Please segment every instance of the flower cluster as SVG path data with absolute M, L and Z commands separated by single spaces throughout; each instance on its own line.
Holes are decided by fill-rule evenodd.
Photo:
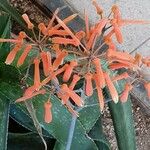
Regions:
M 149 98 L 150 96 L 150 83 L 146 82 L 142 77 L 134 79 L 128 73 L 129 70 L 140 74 L 141 66 L 144 65 L 150 67 L 150 57 L 143 58 L 139 53 L 133 56 L 126 52 L 120 51 L 117 49 L 113 41 L 113 35 L 119 43 L 123 43 L 123 36 L 120 28 L 127 24 L 147 24 L 147 21 L 122 19 L 118 6 L 114 5 L 108 17 L 104 16 L 102 8 L 98 6 L 97 2 L 93 0 L 93 5 L 96 9 L 98 15 L 100 15 L 100 19 L 94 26 L 90 26 L 87 13 L 85 11 L 85 31 L 82 30 L 76 33 L 74 33 L 68 28 L 66 24 L 76 17 L 76 14 L 70 16 L 62 20 L 57 16 L 59 9 L 55 11 L 53 16 L 47 25 L 41 22 L 38 26 L 39 34 L 37 35 L 35 31 L 35 27 L 32 23 L 27 15 L 23 14 L 22 16 L 27 25 L 29 30 L 34 34 L 31 38 L 24 32 L 20 32 L 17 38 L 13 39 L 0 39 L 0 42 L 10 42 L 15 44 L 13 49 L 9 53 L 5 62 L 7 64 L 11 64 L 14 60 L 18 52 L 22 49 L 24 49 L 17 62 L 17 66 L 19 67 L 24 64 L 25 61 L 32 49 L 36 49 L 37 53 L 32 62 L 31 62 L 34 66 L 34 83 L 26 89 L 22 97 L 16 100 L 16 102 L 22 102 L 40 94 L 44 94 L 51 91 L 46 89 L 45 87 L 55 87 L 55 93 L 72 114 L 77 115 L 79 114 L 73 109 L 73 105 L 80 107 L 84 107 L 84 102 L 78 93 L 74 90 L 80 79 L 84 79 L 84 91 L 86 96 L 92 96 L 95 88 L 97 91 L 98 98 L 101 111 L 104 109 L 105 99 L 103 95 L 103 90 L 106 86 L 110 93 L 112 99 L 116 104 L 119 100 L 122 102 L 126 102 L 129 94 L 133 87 L 134 81 L 139 80 L 143 82 L 148 93 Z M 51 112 L 52 104 L 48 98 L 48 101 L 44 104 L 45 114 L 44 118 L 46 123 L 50 123 L 52 120 L 52 116 Z M 115 83 L 124 79 L 126 83 L 122 93 L 118 93 L 115 87 Z M 115 71 L 123 68 L 124 72 L 115 76 L 111 76 L 108 71 Z M 44 80 L 41 80 L 40 67 L 40 63 L 42 63 L 44 76 Z M 68 62 L 66 58 L 71 55 L 75 57 Z M 108 65 L 107 69 L 103 67 L 106 63 Z M 59 24 L 53 24 L 55 20 Z M 61 82 L 59 77 L 63 77 Z M 28 43 L 24 40 L 30 41 Z

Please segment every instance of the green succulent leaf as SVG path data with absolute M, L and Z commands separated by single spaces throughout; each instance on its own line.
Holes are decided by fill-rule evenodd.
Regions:
M 57 141 L 56 142 L 53 150 L 65 150 L 64 146 L 62 145 L 64 144 L 62 144 Z
M 10 97 L 12 93 L 14 93 L 18 92 L 18 85 L 14 84 L 16 83 L 11 83 L 11 84 L 7 82 L 4 82 L 0 81 L 0 136 L 1 134 L 0 139 L 0 144 L 2 149 L 5 150 L 7 149 L 7 134 L 8 130 L 9 114 L 9 110 L 11 101 L 8 97 L 8 92 Z M 16 95 L 17 97 L 17 94 Z
M 8 150 L 21 150 L 19 149 L 27 150 L 31 150 L 35 149 L 38 150 L 42 150 L 43 148 L 43 143 L 42 143 L 40 138 L 39 135 L 31 132 L 27 133 L 9 133 L 8 136 Z M 46 139 L 46 140 L 49 146 L 48 147 L 49 149 L 53 147 L 50 145 L 54 145 L 54 143 L 55 141 L 51 139 L 47 138 Z
M 9 113 L 9 104 L 10 104 L 9 100 L 6 99 L 8 98 L 4 98 L 0 93 L 0 136 L 1 134 L 0 139 L 0 145 L 3 150 L 6 150 L 7 148 L 7 133 L 8 129 Z
M 79 116 L 81 117 L 78 118 L 84 127 L 87 133 L 91 130 L 101 115 L 100 109 L 98 101 L 97 93 L 95 91 L 92 96 L 86 98 L 85 101 L 85 107 L 82 109 L 81 110 L 79 113 Z
M 5 63 L 1 62 L 0 63 L 0 80 L 4 82 L 11 83 L 16 83 L 14 82 L 18 83 L 20 78 L 20 74 L 19 70 L 15 67 L 14 66 L 6 65 Z
M 10 44 L 8 43 L 0 43 L 0 83 L 0 136 L 0 145 L 1 149 L 6 150 L 7 148 L 7 141 L 8 129 L 9 115 L 10 103 L 15 100 L 14 99 L 10 100 L 9 97 L 10 95 L 11 98 L 12 93 L 15 94 L 16 97 L 19 97 L 22 92 L 19 85 L 20 75 L 20 73 L 16 67 L 7 65 L 2 61 L 5 61 L 6 57 L 9 52 L 10 48 Z M 4 13 L 5 14 L 0 15 L 0 20 L 1 24 L 0 29 L 0 38 L 10 38 L 10 27 L 11 25 L 10 16 Z M 20 91 L 19 95 L 16 94 Z M 9 94 L 9 96 L 8 97 L 8 92 Z
M 56 96 L 52 95 L 51 99 L 52 105 L 53 103 L 52 109 L 53 119 L 52 123 L 48 124 L 45 123 L 43 117 L 44 119 L 44 103 L 48 98 L 49 95 L 42 95 L 32 99 L 36 113 L 36 115 L 39 121 L 41 126 L 55 138 L 57 139 L 58 144 L 61 143 L 57 147 L 61 145 L 62 146 L 64 150 L 66 144 L 69 132 L 69 129 L 71 121 L 72 116 L 68 111 L 65 106 L 63 106 L 60 102 L 60 101 Z M 97 121 L 100 115 L 100 112 L 96 93 L 95 93 L 89 98 L 85 98 L 85 107 L 81 110 L 79 114 L 80 116 L 77 120 L 76 126 L 73 139 L 72 148 L 72 149 L 76 149 L 77 147 L 81 148 L 81 143 L 82 145 L 82 149 L 86 149 L 92 147 L 94 148 L 92 149 L 97 149 L 97 147 L 94 142 L 88 135 L 88 133 L 93 127 Z M 16 104 L 16 107 L 19 108 L 22 113 L 27 114 L 29 113 L 27 111 L 23 104 Z M 23 120 L 21 120 L 21 124 L 27 126 L 28 126 L 26 121 L 25 124 Z M 20 121 L 20 120 L 19 116 L 15 116 L 16 120 Z
M 65 106 L 62 105 L 60 101 L 56 96 L 52 95 L 51 100 L 53 105 L 52 110 L 53 115 L 53 119 L 52 123 L 48 124 L 45 123 L 43 117 L 44 119 L 44 110 L 43 106 L 45 101 L 47 100 L 49 95 L 42 95 L 36 97 L 32 99 L 36 113 L 36 115 L 39 121 L 41 126 L 61 143 L 61 145 L 63 145 L 64 149 L 67 141 L 67 140 L 69 129 L 70 124 L 72 116 L 68 111 Z M 98 119 L 100 115 L 99 106 L 96 104 L 98 104 L 97 100 L 97 96 L 93 96 L 85 100 L 86 107 L 82 109 L 81 113 L 80 111 L 80 116 L 77 120 L 76 126 L 73 139 L 72 148 L 73 149 L 79 148 L 86 149 L 92 147 L 93 149 L 97 149 L 97 147 L 94 142 L 88 135 L 87 133 L 92 129 Z M 24 104 L 19 103 L 21 104 L 16 104 L 16 105 L 24 114 L 28 114 L 27 110 L 24 105 Z M 20 94 L 21 97 L 21 93 L 18 89 L 18 93 L 16 92 L 9 97 L 11 101 L 18 98 L 18 96 L 15 96 Z M 90 108 L 90 112 L 86 110 Z M 22 119 L 21 124 L 24 124 Z M 26 121 L 25 124 L 27 123 Z
M 19 91 L 18 89 L 18 85 L 15 84 L 17 83 L 12 83 L 11 81 L 11 84 L 7 82 L 4 82 L 0 81 L 0 136 L 1 134 L 0 139 L 0 144 L 2 149 L 5 150 L 7 149 L 7 134 L 8 130 L 9 114 L 9 109 L 11 101 L 8 97 L 8 92 L 10 97 L 12 93 L 15 93 Z M 17 97 L 17 94 L 16 95 Z
M 18 105 L 12 104 L 11 103 L 10 112 L 11 119 L 12 117 L 13 119 L 14 120 L 19 124 L 29 130 L 35 133 L 37 132 L 35 127 L 33 123 L 33 121 L 29 115 L 29 113 L 25 112 L 25 113 L 20 109 L 16 106 Z
M 110 111 L 112 118 L 114 127 L 117 140 L 119 150 L 128 150 L 126 149 L 135 150 L 136 148 L 135 136 L 134 123 L 132 113 L 132 109 L 131 105 L 132 105 L 130 98 L 131 97 L 129 97 L 127 102 L 125 103 L 118 102 L 116 105 L 114 102 L 109 102 L 108 105 L 110 109 Z M 118 93 L 121 93 L 123 91 L 125 83 L 124 81 L 120 81 L 115 84 L 116 90 L 117 88 Z
M 57 97 L 53 95 L 51 98 L 52 104 L 53 104 L 52 111 L 53 115 L 53 119 L 52 123 L 48 124 L 45 123 L 43 117 L 44 119 L 44 111 L 43 107 L 44 101 L 46 101 L 48 97 L 48 95 L 40 96 L 39 96 L 33 99 L 34 106 L 37 114 L 37 117 L 42 127 L 46 130 L 60 142 L 62 143 L 65 148 L 66 140 L 67 140 L 69 125 L 70 127 L 71 115 L 63 105 L 62 107 L 62 105 Z M 76 147 L 80 149 L 80 148 L 85 149 L 90 148 L 97 149 L 97 148 L 94 142 L 88 136 L 86 133 L 86 132 L 82 125 L 78 120 L 76 126 L 76 131 L 74 136 L 74 140 L 73 141 L 72 146 L 76 148 Z M 27 111 L 23 104 L 18 104 L 18 107 L 24 111 Z M 13 93 L 15 94 L 10 96 L 10 98 L 8 93 L 7 96 L 8 96 L 10 100 L 18 98 L 16 97 L 16 93 Z
M 10 27 L 11 25 L 10 16 L 6 14 L 2 14 L 1 16 L 0 14 L 0 23 L 1 21 L 0 30 L 0 38 L 9 38 L 10 36 Z M 5 60 L 7 55 L 10 50 L 10 44 L 8 43 L 0 43 L 0 61 L 4 61 Z
M 99 118 L 90 132 L 89 135 L 95 142 L 99 150 L 110 150 L 110 146 L 106 138 L 105 137 L 104 133 L 103 132 L 101 118 Z

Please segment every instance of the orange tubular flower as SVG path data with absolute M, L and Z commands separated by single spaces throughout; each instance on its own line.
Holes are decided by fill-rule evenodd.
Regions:
M 52 38 L 52 43 L 57 44 L 62 44 L 66 45 L 67 44 L 71 44 L 75 46 L 76 46 L 80 45 L 73 39 L 65 38 L 59 37 L 56 37 Z
M 9 42 L 18 44 L 22 44 L 23 43 L 23 39 L 26 38 L 26 33 L 22 31 L 18 34 L 20 35 L 15 39 L 4 39 L 0 38 L 0 42 Z
M 93 44 L 94 40 L 96 36 L 96 30 L 95 32 L 96 28 L 91 34 L 88 41 L 86 45 L 87 50 L 90 50 Z
M 54 60 L 53 65 L 53 70 L 56 70 L 61 64 L 64 59 L 68 54 L 68 52 L 64 50 L 59 54 L 61 55 L 57 55 L 59 56 Z
M 32 46 L 31 45 L 27 45 L 24 51 L 20 57 L 17 63 L 18 68 L 20 66 L 21 66 L 24 62 L 28 54 L 32 48 Z
M 129 24 L 149 24 L 150 22 L 148 21 L 138 20 L 134 20 L 122 19 L 121 14 L 121 13 L 118 6 L 117 5 L 113 5 L 112 9 L 114 20 L 115 18 L 118 25 L 119 26 L 121 26 Z
M 147 67 L 150 67 L 150 61 L 148 64 L 147 62 Z
M 5 63 L 7 64 L 11 64 L 15 58 L 18 51 L 21 49 L 22 45 L 18 44 L 10 51 L 10 52 L 7 57 Z
M 18 102 L 22 102 L 32 98 L 35 96 L 39 95 L 39 94 L 45 94 L 47 92 L 43 89 L 38 91 L 35 91 L 35 87 L 34 90 L 33 89 L 31 90 L 32 89 L 28 90 L 28 92 L 25 93 L 24 96 L 16 100 L 15 102 L 18 103 Z M 31 90 L 31 91 L 30 90 Z
M 18 35 L 17 40 L 19 40 L 21 45 L 23 44 L 23 39 L 25 39 L 27 35 L 26 34 L 26 33 L 22 31 L 19 33 L 19 37 Z
M 150 100 L 150 82 L 146 83 L 144 83 L 144 86 L 147 92 L 148 97 Z
M 101 34 L 102 30 L 108 22 L 108 19 L 102 19 L 95 28 L 92 33 L 89 39 L 89 41 L 88 41 L 86 46 L 88 50 L 90 50 L 93 44 L 94 40 L 96 36 Z
M 43 35 L 48 35 L 47 29 L 44 23 L 40 23 L 38 26 L 39 30 L 41 31 Z
M 150 22 L 149 21 L 139 20 L 130 20 L 126 19 L 122 19 L 120 20 L 118 25 L 121 26 L 131 24 L 150 24 Z
M 130 66 L 126 64 L 120 63 L 113 63 L 109 65 L 109 67 L 111 70 L 115 70 L 123 68 L 127 68 L 125 69 L 130 68 Z
M 44 51 L 43 50 L 40 54 L 41 60 L 42 58 L 43 67 L 44 75 L 47 76 L 48 76 L 49 73 L 48 68 L 47 55 L 48 54 Z
M 106 82 L 107 85 L 110 92 L 110 94 L 112 98 L 112 99 L 116 104 L 118 101 L 118 95 L 117 91 L 110 78 L 108 74 L 108 73 L 105 72 L 104 75 Z
M 68 33 L 72 38 L 74 42 L 75 40 L 76 46 L 79 46 L 80 44 L 80 42 L 76 37 L 71 31 L 65 24 L 63 21 L 56 16 L 56 18 L 58 22 L 64 29 L 64 31 L 65 29 L 67 33 L 68 31 Z
M 90 27 L 89 36 L 90 37 L 95 30 L 95 25 Z
M 75 74 L 73 77 L 73 79 L 70 85 L 69 84 L 69 89 L 72 90 L 73 90 L 75 86 L 80 79 L 80 77 L 79 76 Z M 69 96 L 68 95 L 64 95 L 59 93 L 59 95 L 62 100 L 62 104 L 67 104 L 68 99 L 69 101 Z
M 93 64 L 94 64 L 96 69 L 96 73 L 98 76 L 99 77 L 97 82 L 99 82 L 101 88 L 104 88 L 105 86 L 105 80 L 104 76 L 101 65 L 100 60 L 101 59 L 96 58 L 93 60 Z
M 117 5 L 113 5 L 112 8 L 113 15 L 114 19 L 116 19 L 118 21 L 122 20 L 121 19 L 121 13 L 118 6 Z
M 52 74 L 46 78 L 41 82 L 41 86 L 45 85 L 53 79 L 55 79 L 55 77 L 65 71 L 68 66 L 68 64 L 66 64 L 61 68 L 59 69 L 54 72 L 50 73 Z
M 56 56 L 57 58 L 58 56 L 61 52 L 60 45 L 58 44 L 53 44 L 52 49 L 55 50 Z
M 74 35 L 81 41 L 85 36 L 85 32 L 81 30 L 81 31 L 78 32 Z
M 62 92 L 64 92 L 64 94 L 66 94 L 74 101 L 77 106 L 82 107 L 84 103 L 83 102 L 79 96 L 72 90 L 70 90 L 66 84 L 63 84 L 61 88 Z
M 86 36 L 87 40 L 88 40 L 90 36 L 90 32 L 89 23 L 88 16 L 85 10 L 85 24 L 86 28 L 85 26 L 86 30 Z
M 131 84 L 127 83 L 126 82 L 124 90 L 120 97 L 120 101 L 124 103 L 127 101 L 129 93 L 132 89 L 133 87 Z
M 125 60 L 121 59 L 117 59 L 113 58 L 115 59 L 109 59 L 113 62 L 116 62 L 127 65 L 129 69 L 131 69 L 136 70 L 140 68 L 132 62 Z
M 127 72 L 125 72 L 112 78 L 112 80 L 113 82 L 124 79 L 128 78 L 129 76 Z
M 106 40 L 105 39 L 105 43 L 108 45 L 109 49 L 111 49 L 115 51 L 116 51 L 116 45 L 112 42 L 111 38 Z
M 85 76 L 85 80 L 86 84 L 85 85 L 85 93 L 87 96 L 91 96 L 93 93 L 92 79 L 92 75 L 93 76 L 89 71 Z
M 142 61 L 142 63 L 146 65 L 148 62 L 149 64 L 149 59 L 143 58 Z
M 48 35 L 50 36 L 54 35 L 65 36 L 69 35 L 68 32 L 67 32 L 64 30 L 56 30 L 52 29 L 48 31 Z
M 34 85 L 36 90 L 38 91 L 40 87 L 41 83 L 40 82 L 40 73 L 39 66 L 40 62 L 38 58 L 35 58 L 34 61 L 34 66 L 35 64 L 34 71 Z
M 70 79 L 72 73 L 75 66 L 76 67 L 78 65 L 77 61 L 74 60 L 70 62 L 70 66 L 69 64 L 65 71 L 63 77 L 63 81 L 66 82 Z
M 75 74 L 74 76 L 73 74 L 73 79 L 69 86 L 69 89 L 72 90 L 73 90 L 75 86 L 80 79 L 80 76 Z
M 141 68 L 136 65 L 130 62 L 125 60 L 115 59 L 110 61 L 115 62 L 117 62 L 128 66 L 128 69 L 131 69 L 135 71 Z
M 100 19 L 102 20 L 98 23 L 97 27 L 96 31 L 97 29 L 98 35 L 101 35 L 103 29 L 106 25 L 108 23 L 108 19 Z
M 99 77 L 96 73 L 95 75 L 94 73 L 93 78 L 95 82 L 98 96 L 99 103 L 101 111 L 103 111 L 104 107 L 104 99 L 102 91 L 103 90 L 99 87 L 99 83 L 97 82 Z
M 135 64 L 139 66 L 141 64 L 142 60 L 142 56 L 140 54 L 136 53 L 135 57 L 133 58 L 135 58 L 134 63 Z
M 16 43 L 17 44 L 21 42 L 20 40 L 16 39 L 4 39 L 0 38 L 0 42 L 5 42 Z
M 118 21 L 114 19 L 113 21 L 112 19 L 112 23 L 111 21 L 113 28 L 114 26 L 114 30 L 116 38 L 118 42 L 118 43 L 122 44 L 123 42 L 123 37 L 120 29 L 116 21 Z
M 34 27 L 34 26 L 29 19 L 29 18 L 27 14 L 23 14 L 22 17 L 28 26 L 28 29 L 33 29 Z
M 104 36 L 104 41 L 109 41 L 111 39 L 113 34 L 114 34 L 114 29 L 112 29 L 108 34 Z
M 145 57 L 147 58 L 142 58 L 142 60 L 141 60 L 143 64 L 145 64 L 147 67 L 150 62 L 150 58 Z
M 44 75 L 47 76 L 48 76 L 52 67 L 51 62 L 51 56 L 50 52 L 46 52 L 44 51 L 40 53 L 41 59 L 42 59 L 43 67 Z
M 53 27 L 53 24 L 57 14 L 58 14 L 60 9 L 58 8 L 57 8 L 54 13 L 48 24 L 47 29 L 47 31 Z
M 77 17 L 77 14 L 74 14 L 69 16 L 63 20 L 63 23 L 66 24 L 68 23 L 76 17 Z M 56 29 L 56 30 L 60 28 L 61 26 L 62 25 L 58 24 L 52 28 L 55 29 Z
M 97 4 L 96 0 L 93 0 L 92 3 L 95 7 L 97 12 L 97 14 L 102 15 L 103 11 L 103 9 L 99 7 L 98 2 Z
M 34 85 L 29 87 L 25 90 L 23 97 L 24 96 L 29 96 L 33 94 L 36 90 Z
M 97 88 L 99 102 L 101 111 L 105 110 L 104 109 L 104 99 L 102 91 L 103 90 L 99 88 L 98 90 Z
M 25 36 L 27 36 L 25 32 L 21 31 L 19 34 L 18 38 L 16 39 L 21 40 L 23 39 L 27 37 Z
M 115 51 L 111 50 L 113 49 L 108 49 L 107 52 L 107 57 L 110 58 L 116 58 L 122 60 L 129 61 L 130 62 L 134 62 L 134 58 L 127 52 Z
M 50 123 L 52 120 L 52 114 L 51 110 L 52 104 L 49 99 L 48 101 L 44 103 L 44 112 L 45 112 L 44 116 L 44 120 L 46 123 Z
M 47 61 L 47 65 L 48 69 L 47 68 L 49 74 L 49 71 L 53 71 L 52 65 L 51 54 L 48 50 L 46 53 L 47 58 L 46 56 Z
M 21 48 L 23 44 L 23 40 L 26 36 L 25 32 L 20 32 L 19 35 L 16 40 L 19 41 L 20 41 L 20 42 L 16 44 L 14 48 L 11 50 L 6 59 L 5 63 L 7 64 L 11 64 L 15 58 L 16 55 Z

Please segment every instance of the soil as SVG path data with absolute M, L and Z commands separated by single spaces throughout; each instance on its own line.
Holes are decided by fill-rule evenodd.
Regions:
M 137 146 L 137 150 L 149 150 L 150 148 L 150 118 L 144 114 L 141 108 L 136 102 L 136 100 L 132 98 L 133 104 L 133 113 L 135 124 L 136 138 Z M 48 22 L 48 18 L 29 0 L 10 0 L 11 5 L 18 9 L 19 12 L 23 14 L 23 13 L 27 13 L 32 20 L 36 23 L 44 22 L 46 23 Z M 103 128 L 107 138 L 109 141 L 111 145 L 111 149 L 113 150 L 117 150 L 117 144 L 114 131 L 113 125 L 110 114 L 108 110 L 108 109 L 107 105 L 103 115 Z

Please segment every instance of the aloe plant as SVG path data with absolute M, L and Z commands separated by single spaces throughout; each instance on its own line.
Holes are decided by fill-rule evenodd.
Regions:
M 60 150 L 67 149 L 66 144 L 72 150 L 80 149 L 85 150 L 89 149 L 96 150 L 98 149 L 103 150 L 109 150 L 110 148 L 108 141 L 107 141 L 102 129 L 101 114 L 98 101 L 98 96 L 95 91 L 92 96 L 88 97 L 83 94 L 81 97 L 85 102 L 85 106 L 79 112 L 79 117 L 75 117 L 71 115 L 67 108 L 61 103 L 59 99 L 55 94 L 51 94 L 52 110 L 53 117 L 53 121 L 49 124 L 45 123 L 43 118 L 44 110 L 44 104 L 47 100 L 49 98 L 49 94 L 40 95 L 32 99 L 32 101 L 18 104 L 14 103 L 16 99 L 22 96 L 23 90 L 20 85 L 20 79 L 28 65 L 28 61 L 34 56 L 36 55 L 36 50 L 33 49 L 29 56 L 25 62 L 23 68 L 17 69 L 15 66 L 17 60 L 20 56 L 23 50 L 19 52 L 13 65 L 11 66 L 7 65 L 3 63 L 10 50 L 10 45 L 6 43 L 4 44 L 0 43 L 0 60 L 1 58 L 0 67 L 0 112 L 0 134 L 1 132 L 0 143 L 2 149 L 7 149 L 7 138 L 8 138 L 10 146 L 8 144 L 8 149 L 11 149 L 11 145 L 15 144 L 16 146 L 12 148 L 17 150 L 20 145 L 29 146 L 20 141 L 23 140 L 31 145 L 31 148 L 38 140 L 38 144 L 44 146 L 41 141 L 46 142 L 53 140 L 51 139 L 56 139 L 54 150 Z M 128 149 L 132 150 L 136 149 L 134 128 L 134 124 L 132 116 L 132 111 L 130 98 L 124 105 L 120 102 L 115 105 L 113 101 L 108 103 L 114 126 L 119 149 L 124 150 Z M 10 14 L 20 25 L 27 29 L 20 15 L 6 2 L 0 0 L 0 8 L 4 11 L 6 11 L 9 15 L 4 15 L 0 16 L 0 22 L 3 22 L 0 26 L 0 38 L 9 38 L 10 34 Z M 16 134 L 8 133 L 9 115 L 17 122 L 24 127 L 28 129 L 32 133 L 22 134 Z M 120 93 L 123 91 L 124 82 L 119 82 L 116 86 L 117 92 Z M 29 73 L 27 80 L 28 84 L 33 83 L 34 81 L 32 74 L 33 73 Z M 74 55 L 70 54 L 64 61 L 69 61 L 73 59 Z M 83 89 L 85 85 L 84 85 L 82 79 L 81 82 L 78 86 Z M 111 95 L 107 89 L 105 95 Z M 103 68 L 108 69 L 108 66 L 104 64 Z M 34 142 L 30 144 L 30 137 Z M 59 18 L 57 22 L 61 22 Z M 41 75 L 41 79 L 45 77 Z M 47 86 L 45 90 L 49 90 Z M 39 134 L 40 138 L 36 136 Z M 67 137 L 71 137 L 70 139 Z
M 8 126 L 9 118 L 9 114 L 20 124 L 31 131 L 36 133 L 37 132 L 32 120 L 30 119 L 30 115 L 24 105 L 19 105 L 13 104 L 14 100 L 15 100 L 20 96 L 22 95 L 22 91 L 19 84 L 20 72 L 14 67 L 8 66 L 1 62 L 0 68 L 1 76 L 0 75 L 1 82 L 0 86 L 1 90 L 1 118 L 0 122 L 1 128 L 1 141 L 0 139 L 1 143 L 0 145 L 4 148 L 2 149 L 7 149 Z M 70 114 L 69 114 L 64 106 L 62 106 L 58 99 L 54 96 L 53 97 L 53 109 L 54 113 L 57 113 L 56 118 L 55 117 L 53 123 L 51 126 L 47 125 L 43 122 L 43 111 L 44 111 L 42 107 L 41 102 L 44 103 L 45 102 L 41 99 L 46 100 L 47 95 L 40 97 L 36 98 L 35 103 L 35 107 L 39 109 L 37 116 L 40 123 L 47 132 L 45 133 L 48 137 L 57 139 L 61 144 L 65 145 L 67 139 L 68 133 L 68 127 L 70 126 L 71 118 L 72 118 Z M 81 149 L 81 148 L 85 149 L 90 148 L 97 149 L 97 147 L 93 140 L 88 136 L 88 132 L 92 129 L 100 115 L 99 111 L 99 107 L 97 105 L 93 106 L 91 105 L 90 107 L 90 103 L 96 103 L 96 99 L 95 98 L 89 103 L 88 104 L 89 106 L 81 111 L 81 115 L 80 119 L 77 119 L 76 127 L 75 132 L 74 138 L 76 139 L 80 139 L 79 141 L 77 140 L 73 140 L 72 144 L 72 148 L 76 149 L 77 148 Z M 1 37 L 6 38 L 10 35 L 10 17 L 7 15 L 5 15 L 0 18 L 4 24 L 5 29 L 2 29 L 3 33 L 1 33 Z M 19 139 L 24 136 L 25 137 L 29 136 L 28 134 L 24 135 L 14 135 L 10 133 L 9 140 L 13 142 L 16 139 L 20 140 Z M 0 55 L 5 57 L 5 59 L 9 51 L 9 44 L 6 44 L 2 45 L 1 43 L 1 51 L 3 52 L 5 46 L 7 51 L 2 55 Z M 94 108 L 94 114 L 91 113 L 91 117 L 87 111 L 87 110 L 92 111 Z M 102 143 L 108 147 L 105 140 L 102 140 Z M 90 122 L 86 120 L 86 116 L 90 117 Z M 64 122 L 63 126 L 59 126 L 57 125 L 62 122 Z M 15 149 L 18 149 L 20 144 L 18 142 L 18 148 L 17 145 L 16 144 Z M 64 118 L 60 118 L 59 114 L 61 114 Z M 58 130 L 56 131 L 54 127 L 56 127 L 56 125 Z M 79 143 L 82 142 L 82 145 Z M 31 78 L 28 80 L 32 80 Z M 36 138 L 31 137 L 34 139 Z M 6 21 L 3 20 L 5 19 Z

